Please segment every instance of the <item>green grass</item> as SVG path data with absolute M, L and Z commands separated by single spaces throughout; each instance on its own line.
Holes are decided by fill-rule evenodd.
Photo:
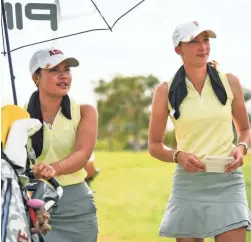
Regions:
M 96 152 L 96 166 L 102 170 L 97 178 L 91 183 L 91 189 L 95 191 L 95 199 L 98 210 L 99 228 L 99 242 L 174 242 L 175 240 L 158 236 L 158 230 L 167 202 L 171 190 L 172 182 L 172 177 L 175 165 L 162 162 L 154 159 L 147 153 L 139 153 L 117 152 L 112 153 L 104 152 Z M 244 171 L 246 182 L 246 186 L 249 202 L 251 205 L 251 156 L 248 156 L 245 162 Z M 247 242 L 251 242 L 251 232 L 248 232 Z M 205 242 L 215 241 L 213 239 L 206 239 Z

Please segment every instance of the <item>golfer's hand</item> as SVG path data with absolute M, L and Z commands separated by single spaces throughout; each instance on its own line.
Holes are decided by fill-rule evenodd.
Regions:
M 38 164 L 33 166 L 32 170 L 36 179 L 41 179 L 48 180 L 55 176 L 56 175 L 56 171 L 55 170 L 52 166 L 45 164 Z
M 235 170 L 239 167 L 240 167 L 244 164 L 243 160 L 244 154 L 244 148 L 241 144 L 240 146 L 235 147 L 232 152 L 230 156 L 236 158 L 234 159 L 236 160 L 231 163 L 227 165 L 226 165 L 225 169 L 225 173 L 229 173 Z
M 201 162 L 199 158 L 194 155 L 190 153 L 182 152 L 180 152 L 177 157 L 177 160 L 179 164 L 183 166 L 184 170 L 187 172 L 193 173 L 198 172 L 205 172 L 206 170 L 206 169 L 205 165 Z

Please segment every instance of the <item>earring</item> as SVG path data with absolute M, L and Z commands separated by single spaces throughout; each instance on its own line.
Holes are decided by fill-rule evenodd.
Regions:
M 34 80 L 36 86 L 38 87 L 40 83 L 39 80 Z

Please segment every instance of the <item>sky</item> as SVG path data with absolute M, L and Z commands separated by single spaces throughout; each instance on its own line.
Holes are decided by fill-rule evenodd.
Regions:
M 218 60 L 222 71 L 234 73 L 239 79 L 244 88 L 251 88 L 251 50 L 250 45 L 251 33 L 249 24 L 251 23 L 251 0 L 189 0 L 168 1 L 164 0 L 146 0 L 142 4 L 118 22 L 112 32 L 102 31 L 89 33 L 21 49 L 13 52 L 12 57 L 17 92 L 18 104 L 22 105 L 27 102 L 32 92 L 36 90 L 29 73 L 29 61 L 32 55 L 36 50 L 52 46 L 62 50 L 67 55 L 76 57 L 80 61 L 80 66 L 72 69 L 73 81 L 70 93 L 78 102 L 95 104 L 96 97 L 93 92 L 93 82 L 102 79 L 109 81 L 117 74 L 126 75 L 146 75 L 153 74 L 162 81 L 167 80 L 175 73 L 182 63 L 179 57 L 174 51 L 172 40 L 172 34 L 176 25 L 187 21 L 199 21 L 216 32 L 217 38 L 211 41 L 211 52 L 210 59 Z M 89 0 L 60 0 L 61 12 L 58 32 L 50 31 L 50 25 L 48 21 L 31 21 L 24 16 L 23 25 L 23 30 L 10 30 L 10 44 L 12 49 L 24 44 L 28 44 L 34 41 L 54 37 L 71 32 L 94 28 L 107 27 Z M 109 24 L 119 16 L 140 0 L 95 0 Z M 1 83 L 1 106 L 13 102 L 7 58 L 1 55 L 0 71 Z M 53 0 L 34 0 L 33 2 L 53 3 Z M 10 0 L 11 3 L 22 2 Z M 29 4 L 29 0 L 23 1 Z

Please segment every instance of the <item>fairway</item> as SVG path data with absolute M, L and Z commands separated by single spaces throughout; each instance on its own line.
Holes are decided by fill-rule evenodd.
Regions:
M 175 239 L 162 238 L 158 236 L 158 230 L 167 202 L 171 190 L 172 182 L 172 177 L 175 165 L 170 163 L 165 163 L 152 158 L 147 152 L 141 153 L 119 152 L 107 153 L 109 152 L 96 152 L 96 166 L 101 169 L 100 173 L 91 185 L 91 189 L 95 191 L 95 199 L 98 210 L 99 228 L 99 242 L 174 242 Z M 246 181 L 249 204 L 251 204 L 251 156 L 248 156 L 245 161 L 244 170 Z M 249 232 L 246 242 L 251 242 L 251 232 Z M 210 242 L 214 239 L 206 239 L 205 242 Z

